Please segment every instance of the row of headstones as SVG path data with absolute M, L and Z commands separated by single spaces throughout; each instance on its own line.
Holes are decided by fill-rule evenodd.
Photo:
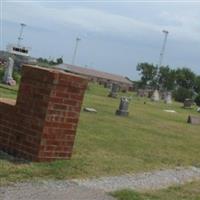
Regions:
M 128 116 L 129 114 L 128 109 L 130 98 L 126 97 L 121 97 L 120 102 L 119 109 L 116 111 L 116 115 L 123 116 Z M 199 125 L 200 123 L 200 117 L 195 116 L 191 116 L 189 115 L 187 122 L 188 123 L 194 124 L 195 125 Z M 184 103 L 185 108 L 186 107 L 191 106 L 192 102 L 190 99 L 186 99 Z
M 160 101 L 160 99 L 164 99 L 164 102 L 167 104 L 171 104 L 172 102 L 172 93 L 170 92 L 163 92 L 160 96 L 160 94 L 158 90 L 155 90 L 152 95 L 151 98 L 152 101 Z M 184 108 L 191 108 L 192 106 L 193 104 L 194 106 L 194 101 L 191 99 L 188 98 L 184 100 L 183 105 Z M 150 91 L 147 92 L 150 93 Z
M 128 109 L 130 98 L 126 97 L 121 97 L 120 102 L 119 108 L 116 112 L 116 115 L 123 116 L 128 116 L 129 114 Z M 188 123 L 196 125 L 200 125 L 200 117 L 194 116 L 190 116 L 189 114 L 187 122 Z M 191 104 L 193 103 L 191 99 L 186 99 L 184 103 L 184 107 L 187 108 L 193 105 Z
M 120 102 L 119 109 L 116 111 L 116 115 L 124 116 L 128 116 L 128 107 L 129 101 L 130 99 L 126 97 L 121 97 Z M 109 94 L 108 93 L 108 97 L 116 98 L 117 96 L 118 90 L 119 92 L 119 87 L 118 85 L 113 83 Z M 165 92 L 164 97 L 164 99 L 165 103 L 170 104 L 172 103 L 172 97 L 171 92 Z M 160 95 L 158 91 L 159 90 L 155 90 L 153 93 L 152 98 L 151 96 L 152 101 L 159 101 L 160 99 Z
M 189 116 L 187 122 L 192 124 L 199 125 L 200 123 L 200 117 L 194 116 Z M 193 104 L 194 106 L 194 101 L 191 99 L 188 98 L 184 100 L 183 104 L 183 108 L 192 108 Z M 172 103 L 172 96 L 171 92 L 166 92 L 164 93 L 163 94 L 163 95 L 165 103 Z M 160 100 L 160 96 L 158 90 L 155 90 L 152 95 L 151 98 L 154 101 L 158 101 Z M 141 91 L 143 96 L 144 95 L 148 95 L 148 92 L 150 92 L 150 90 L 146 92 L 146 94 L 143 92 L 145 91 Z M 199 111 L 198 110 L 196 111 L 200 112 L 200 108 Z
M 128 116 L 129 112 L 128 113 L 128 109 L 130 98 L 126 97 L 125 98 L 124 96 L 120 98 L 120 101 L 119 108 L 117 109 L 115 114 L 121 116 Z M 108 95 L 108 97 L 117 98 L 118 93 L 120 90 L 119 85 L 114 83 L 112 83 L 110 91 Z
M 128 110 L 129 102 L 131 99 L 130 97 L 121 97 L 120 100 L 119 108 L 116 110 L 115 114 L 121 116 L 128 116 L 129 114 Z M 90 112 L 97 113 L 97 112 L 94 108 L 84 107 L 83 110 L 87 112 Z
M 128 109 L 129 103 L 131 99 L 131 98 L 122 96 L 124 97 L 122 97 L 120 98 L 120 102 L 119 107 L 116 111 L 115 114 L 119 116 L 128 116 L 129 114 Z M 115 98 L 117 97 L 117 93 L 119 90 L 118 85 L 116 84 L 112 84 L 111 90 L 108 96 L 111 97 Z M 164 98 L 165 103 L 169 104 L 172 103 L 172 96 L 171 92 L 164 92 L 162 95 L 163 100 Z M 200 124 L 200 119 L 199 117 L 189 116 L 187 122 L 189 123 L 196 124 Z M 153 101 L 159 101 L 160 99 L 160 95 L 158 91 L 159 90 L 155 90 L 152 95 L 151 98 Z M 186 99 L 184 102 L 184 107 L 187 108 L 192 106 L 194 102 L 190 99 Z M 94 112 L 94 110 L 89 109 L 89 110 L 86 111 L 92 111 Z M 95 111 L 96 112 L 96 109 Z
M 161 96 L 158 90 L 154 90 L 153 95 L 152 93 L 151 100 L 154 101 L 161 101 L 159 100 L 164 99 L 164 102 L 167 104 L 171 104 L 172 102 L 172 93 L 168 91 L 164 92 Z

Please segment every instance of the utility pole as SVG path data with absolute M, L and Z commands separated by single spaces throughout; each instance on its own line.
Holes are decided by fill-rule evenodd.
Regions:
M 74 65 L 76 57 L 78 46 L 79 41 L 81 41 L 81 38 L 78 37 L 77 36 L 76 41 L 74 52 L 72 59 L 72 65 Z
M 17 46 L 19 47 L 20 46 L 20 42 L 23 40 L 22 33 L 23 35 L 23 30 L 26 25 L 27 24 L 22 23 L 20 24 L 21 26 L 19 34 Z
M 161 49 L 159 63 L 158 67 L 161 67 L 163 61 L 165 49 L 167 40 L 167 37 L 169 33 L 167 30 L 163 30 L 162 32 L 164 33 L 164 37 L 163 44 Z

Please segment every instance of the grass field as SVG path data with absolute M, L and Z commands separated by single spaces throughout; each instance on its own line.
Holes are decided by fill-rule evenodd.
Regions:
M 179 103 L 173 103 L 173 105 L 167 105 L 163 103 L 156 103 L 146 100 L 147 104 L 144 104 L 144 99 L 137 97 L 133 94 L 129 93 L 128 95 L 133 95 L 133 99 L 130 105 L 130 116 L 126 118 L 122 118 L 114 115 L 119 103 L 119 99 L 107 98 L 108 91 L 101 86 L 91 85 L 85 96 L 83 105 L 97 109 L 97 114 L 82 112 L 81 113 L 73 155 L 71 160 L 61 161 L 57 161 L 50 163 L 46 163 L 18 162 L 2 154 L 0 156 L 0 184 L 4 184 L 29 179 L 64 179 L 71 178 L 96 177 L 123 174 L 130 172 L 148 171 L 153 169 L 170 168 L 177 166 L 185 166 L 192 165 L 200 167 L 200 158 L 199 154 L 200 142 L 200 126 L 190 125 L 186 123 L 187 116 L 190 114 L 198 115 L 194 109 L 183 109 Z M 0 85 L 0 97 L 7 97 L 16 98 L 17 88 L 11 90 Z M 165 109 L 174 109 L 178 113 L 167 113 L 163 111 Z
M 7 98 L 16 99 L 18 89 L 18 85 L 14 86 L 15 87 L 7 86 L 5 85 L 0 83 L 0 98 Z
M 18 86 L 19 85 L 17 85 L 13 87 L 7 86 L 4 84 L 0 83 L 0 98 L 4 97 L 5 98 L 10 98 L 15 99 L 17 94 Z M 3 78 L 4 72 L 3 67 L 4 66 L 0 65 L 0 80 L 4 79 Z
M 119 200 L 200 200 L 200 182 L 192 182 L 194 183 L 190 183 L 183 186 L 173 187 L 171 187 L 167 189 L 157 191 L 142 193 L 135 192 L 130 190 L 125 190 L 113 193 L 113 196 L 117 198 Z

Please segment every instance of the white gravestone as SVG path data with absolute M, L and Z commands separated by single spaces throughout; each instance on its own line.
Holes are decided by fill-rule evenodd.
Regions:
M 159 91 L 157 90 L 156 89 L 153 93 L 152 98 L 151 96 L 152 101 L 159 101 L 160 99 Z
M 171 104 L 172 102 L 172 96 L 171 92 L 167 92 L 165 93 L 164 102 L 167 104 Z

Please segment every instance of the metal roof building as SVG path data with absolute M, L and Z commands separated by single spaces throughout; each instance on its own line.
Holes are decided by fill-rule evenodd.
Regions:
M 73 73 L 78 74 L 84 76 L 85 76 L 91 80 L 104 83 L 104 82 L 111 83 L 117 83 L 122 86 L 132 87 L 133 83 L 129 80 L 126 78 L 122 76 L 105 72 L 99 71 L 94 69 L 86 68 L 78 66 L 67 64 L 60 64 L 54 67 Z

